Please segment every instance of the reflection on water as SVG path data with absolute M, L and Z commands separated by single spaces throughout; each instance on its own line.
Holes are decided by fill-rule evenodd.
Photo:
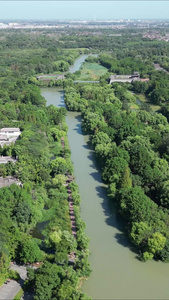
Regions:
M 115 205 L 107 196 L 107 186 L 102 183 L 101 176 L 97 168 L 94 154 L 89 142 L 89 137 L 82 134 L 81 129 L 81 123 L 79 118 L 77 118 L 77 113 L 68 112 L 66 119 L 67 125 L 69 126 L 68 137 L 72 154 L 71 156 L 74 166 L 74 170 L 82 201 L 81 204 L 81 215 L 87 226 L 86 231 L 90 239 L 90 248 L 91 254 L 90 258 L 91 266 L 93 271 L 88 281 L 84 283 L 83 289 L 87 293 L 94 299 L 169 299 L 169 290 L 168 286 L 169 274 L 169 265 L 159 262 L 152 261 L 145 263 L 140 262 L 137 258 L 137 253 L 130 243 L 124 230 L 124 223 L 116 212 Z
M 74 64 L 73 65 L 69 67 L 69 72 L 72 73 L 73 73 L 80 69 L 80 68 L 82 64 L 88 56 L 89 55 L 84 55 L 86 54 L 82 55 L 78 58 L 76 59 Z
M 136 100 L 136 103 L 141 106 L 142 104 L 142 103 L 139 99 L 138 97 Z
M 50 222 L 48 221 L 43 221 L 45 222 L 38 223 L 37 222 L 36 227 L 31 230 L 30 234 L 35 238 L 43 240 L 45 237 L 42 233 L 42 232 L 47 224 Z
M 62 90 L 58 87 L 54 87 L 50 88 L 41 88 L 41 95 L 47 100 L 47 104 L 48 106 L 50 105 L 54 105 L 58 107 L 65 107 L 64 98 L 64 91 Z M 58 104 L 58 100 L 59 98 L 59 102 Z
M 69 72 L 72 73 L 73 73 L 79 70 L 85 60 L 89 55 L 85 54 L 82 55 L 76 59 L 73 65 L 69 67 Z M 95 54 L 90 54 L 90 56 L 98 57 L 97 56 L 99 55 Z

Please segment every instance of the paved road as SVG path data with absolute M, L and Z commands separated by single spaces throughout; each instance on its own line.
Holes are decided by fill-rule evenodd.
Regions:
M 14 265 L 12 263 L 11 268 L 13 270 L 18 271 L 19 275 L 20 273 L 21 280 L 18 282 L 17 282 L 13 280 L 9 280 L 11 281 L 6 284 L 3 284 L 0 289 L 0 300 L 12 300 L 19 291 L 20 289 L 23 285 L 24 281 L 26 278 L 26 267 L 22 266 Z
M 11 269 L 18 272 L 19 273 L 22 280 L 25 280 L 27 278 L 27 274 L 26 267 L 25 266 L 15 265 L 17 264 L 12 264 L 10 268 Z
M 0 289 L 0 299 L 3 300 L 12 300 L 19 291 L 21 287 L 21 284 L 20 283 L 13 280 L 10 280 L 10 282 L 6 284 L 3 285 Z

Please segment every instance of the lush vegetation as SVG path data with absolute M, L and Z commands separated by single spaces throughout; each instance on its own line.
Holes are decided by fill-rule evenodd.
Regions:
M 82 50 L 67 50 L 63 51 L 55 48 L 57 41 L 41 36 L 31 40 L 26 34 L 5 34 L 2 40 L 0 54 L 1 58 L 0 119 L 0 127 L 19 127 L 22 132 L 20 138 L 13 144 L 0 148 L 0 155 L 10 155 L 18 160 L 14 163 L 0 164 L 0 177 L 13 176 L 22 182 L 23 187 L 14 184 L 0 189 L 0 217 L 1 221 L 0 234 L 0 274 L 1 284 L 8 277 L 17 277 L 8 270 L 11 259 L 21 264 L 30 264 L 36 262 L 44 262 L 38 271 L 31 270 L 29 279 L 26 285 L 34 289 L 35 299 L 42 299 L 42 293 L 46 295 L 46 299 L 55 299 L 57 293 L 57 299 L 90 299 L 80 291 L 79 284 L 82 278 L 88 277 L 91 272 L 88 261 L 88 239 L 84 233 L 85 226 L 80 217 L 79 208 L 80 198 L 77 185 L 72 182 L 71 186 L 74 203 L 74 210 L 76 223 L 77 237 L 75 238 L 72 233 L 69 211 L 67 184 L 68 175 L 72 175 L 73 171 L 67 137 L 67 126 L 64 119 L 66 112 L 65 108 L 57 108 L 51 105 L 46 108 L 46 101 L 41 95 L 36 79 L 32 75 L 43 72 L 47 73 L 55 71 L 65 71 Z M 39 223 L 45 224 L 43 228 L 43 239 L 36 238 L 32 231 Z M 51 292 L 42 289 L 42 281 L 47 284 L 48 280 L 54 284 L 50 286 Z M 75 253 L 76 257 L 72 262 L 70 258 L 70 253 Z M 61 144 L 61 137 L 64 137 L 64 150 Z M 31 276 L 35 276 L 34 282 Z
M 10 155 L 17 158 L 17 163 L 0 164 L 0 176 L 14 176 L 23 183 L 23 187 L 13 185 L 0 189 L 0 217 L 1 221 L 0 234 L 0 284 L 10 275 L 8 270 L 10 259 L 23 264 L 40 261 L 44 263 L 36 270 L 29 269 L 26 287 L 33 287 L 34 299 L 89 299 L 80 290 L 80 280 L 90 274 L 90 268 L 88 262 L 88 240 L 84 233 L 84 224 L 80 218 L 79 209 L 80 199 L 76 185 L 73 181 L 70 185 L 74 202 L 74 211 L 76 220 L 77 238 L 72 235 L 66 184 L 68 174 L 72 175 L 73 169 L 70 159 L 70 152 L 66 136 L 67 128 L 64 119 L 66 111 L 63 107 L 59 109 L 53 106 L 46 107 L 46 100 L 41 96 L 39 86 L 43 85 L 54 86 L 62 86 L 65 90 L 65 102 L 69 110 L 81 111 L 83 119 L 83 131 L 90 134 L 104 182 L 108 184 L 110 198 L 117 203 L 118 210 L 125 220 L 127 232 L 133 243 L 140 251 L 140 258 L 145 260 L 154 258 L 169 262 L 169 198 L 168 194 L 169 184 L 169 107 L 168 103 L 169 87 L 168 72 L 154 70 L 154 63 L 159 63 L 168 70 L 169 52 L 169 43 L 153 41 L 143 38 L 140 31 L 133 29 L 121 30 L 118 36 L 108 29 L 86 33 L 84 29 L 68 29 L 45 31 L 1 31 L 0 50 L 0 127 L 20 127 L 22 133 L 19 140 L 14 144 L 0 148 L 0 155 Z M 148 81 L 136 81 L 131 84 L 121 83 L 108 84 L 110 74 L 131 74 L 136 71 Z M 80 72 L 73 74 L 68 73 L 69 67 L 80 53 L 89 53 L 91 52 L 100 54 L 96 57 L 89 57 Z M 50 80 L 46 82 L 36 79 L 39 74 L 62 74 L 66 73 L 65 80 Z M 72 84 L 75 79 L 96 79 L 100 76 L 100 83 L 95 85 L 87 84 Z M 43 224 L 42 239 L 33 236 L 33 230 L 39 224 Z M 75 252 L 76 258 L 72 263 L 68 256 Z M 64 137 L 65 146 L 64 151 L 61 144 L 61 137 Z M 138 96 L 143 103 L 138 105 L 137 100 Z M 162 113 L 156 114 L 155 107 Z
M 169 128 L 168 121 L 168 72 L 155 70 L 154 63 L 158 62 L 167 69 L 167 65 L 160 63 L 164 61 L 163 57 L 168 57 L 168 44 L 164 42 L 150 41 L 143 38 L 137 33 L 123 31 L 121 37 L 113 37 L 109 35 L 95 36 L 90 44 L 93 49 L 109 50 L 109 53 L 102 53 L 97 57 L 87 59 L 88 63 L 98 63 L 107 68 L 109 72 L 101 77 L 99 85 L 79 84 L 75 86 L 69 85 L 66 89 L 65 99 L 68 110 L 82 111 L 82 123 L 84 132 L 90 133 L 101 170 L 103 179 L 109 186 L 109 196 L 117 203 L 119 211 L 126 222 L 126 229 L 133 243 L 139 248 L 140 258 L 144 260 L 155 258 L 164 261 L 169 261 L 168 245 L 169 241 L 168 230 L 168 217 L 169 201 L 167 190 L 169 176 L 168 155 L 168 132 Z M 108 85 L 110 74 L 131 74 L 135 71 L 139 71 L 141 78 L 148 78 L 144 81 L 135 81 L 131 84 L 125 83 L 115 83 Z M 84 36 L 65 36 L 61 38 L 70 45 L 74 38 L 74 44 L 84 46 L 88 38 Z M 157 114 L 153 111 L 158 111 L 162 113 Z M 138 98 L 143 103 L 137 102 Z
M 99 64 L 98 63 L 90 62 L 85 62 L 82 66 L 80 70 L 76 72 L 78 76 L 78 74 L 80 75 L 76 78 L 79 80 L 87 80 L 92 81 L 99 80 L 101 75 L 102 77 L 107 71 L 107 69 Z
M 126 228 L 133 243 L 139 247 L 142 259 L 146 260 L 154 258 L 169 261 L 168 242 L 169 244 L 168 227 L 168 219 L 169 200 L 167 188 L 169 177 L 169 171 L 167 145 L 167 139 L 169 127 L 168 121 L 162 114 L 158 114 L 141 109 L 137 111 L 131 111 L 129 103 L 133 101 L 133 96 L 128 90 L 128 86 L 115 83 L 112 86 L 104 84 L 104 86 L 98 85 L 77 85 L 66 89 L 65 99 L 68 109 L 73 110 L 81 111 L 83 119 L 82 123 L 84 132 L 90 133 L 91 138 L 102 173 L 102 177 L 105 183 L 109 184 L 109 195 L 113 201 L 117 202 L 119 210 L 126 222 Z

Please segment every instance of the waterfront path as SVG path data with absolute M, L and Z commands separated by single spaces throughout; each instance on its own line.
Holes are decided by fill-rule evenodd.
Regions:
M 102 182 L 101 174 L 98 172 L 95 155 L 92 147 L 89 142 L 90 140 L 88 135 L 83 135 L 81 128 L 81 120 L 79 112 L 67 112 L 66 121 L 68 128 L 68 139 L 71 152 L 71 158 L 74 168 L 74 172 L 79 189 L 81 198 L 81 216 L 87 226 L 86 233 L 90 239 L 90 258 L 92 273 L 89 280 L 85 281 L 83 285 L 83 291 L 89 295 L 94 299 L 100 300 L 107 299 L 158 299 L 169 299 L 169 290 L 168 286 L 169 272 L 168 264 L 154 261 L 150 261 L 143 263 L 136 259 L 136 253 L 131 251 L 129 242 L 124 233 L 124 225 L 119 216 L 116 212 L 116 208 L 112 202 L 107 197 L 107 188 Z M 53 105 L 57 107 L 65 107 L 64 100 L 64 92 L 56 88 L 41 88 L 41 92 L 47 101 L 47 105 Z
M 66 174 L 67 177 L 66 184 L 68 194 L 69 210 L 69 214 L 70 218 L 71 226 L 72 235 L 76 238 L 77 238 L 77 232 L 75 216 L 74 212 L 73 203 L 73 199 L 71 193 L 71 189 L 69 185 L 74 179 L 74 177 L 72 175 Z M 76 258 L 76 255 L 74 251 L 68 255 L 70 261 L 74 262 Z M 65 158 L 64 147 L 65 149 L 64 138 L 65 137 L 61 137 L 61 143 L 63 151 L 63 158 Z M 61 127 L 62 129 L 62 125 L 60 123 Z
M 71 225 L 72 235 L 76 238 L 77 233 L 75 219 L 73 204 L 73 199 L 71 193 L 71 189 L 69 185 L 74 179 L 74 177 L 68 174 L 65 175 L 67 175 L 67 179 L 66 184 L 68 194 L 69 210 L 70 219 Z M 64 150 L 65 145 L 64 142 L 64 137 L 61 137 L 61 141 L 62 149 Z M 63 150 L 63 158 L 65 158 L 65 154 Z

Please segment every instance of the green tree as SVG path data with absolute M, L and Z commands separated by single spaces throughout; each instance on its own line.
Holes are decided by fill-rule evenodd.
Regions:
M 160 233 L 159 232 L 155 232 L 154 234 L 153 232 L 152 238 L 151 236 L 148 240 L 148 246 L 149 252 L 153 253 L 154 254 L 158 253 L 160 251 L 164 248 L 166 242 L 166 238 Z
M 18 225 L 21 223 L 30 223 L 31 221 L 31 210 L 28 203 L 23 202 L 19 202 L 15 207 L 13 211 L 13 218 L 17 220 Z
M 130 176 L 130 171 L 129 167 L 127 167 L 124 172 L 121 182 L 121 188 L 131 188 L 132 186 L 132 180 Z
M 60 157 L 55 158 L 57 159 L 52 160 L 51 165 L 51 170 L 53 175 L 62 174 L 66 174 L 67 171 L 72 172 L 72 167 L 69 161 L 66 161 L 64 158 Z
M 39 247 L 35 240 L 31 239 L 31 237 L 27 236 L 29 237 L 23 237 L 19 244 L 18 253 L 19 259 L 21 263 L 32 263 L 37 261 L 41 261 L 43 256 L 42 253 L 42 252 Z
M 105 167 L 104 167 L 102 175 L 104 180 L 109 183 L 114 182 L 116 182 L 118 184 L 121 180 L 123 173 L 124 175 L 124 170 L 126 169 L 128 165 L 125 159 L 124 159 L 120 157 L 115 157 L 106 161 Z
M 151 221 L 157 211 L 157 205 L 154 203 L 144 194 L 143 190 L 139 187 L 135 187 L 128 189 L 124 189 L 120 191 L 120 203 L 121 211 L 122 213 L 129 222 L 130 224 L 134 222 L 146 222 L 149 226 L 151 223 Z
M 167 238 L 166 243 L 163 249 L 160 251 L 159 256 L 160 257 L 162 261 L 169 262 L 169 241 Z
M 134 222 L 132 226 L 131 235 L 132 240 L 136 245 L 145 246 L 147 243 L 148 238 L 151 236 L 152 232 L 152 227 L 148 226 L 147 223 L 143 222 L 137 223 L 138 222 Z

